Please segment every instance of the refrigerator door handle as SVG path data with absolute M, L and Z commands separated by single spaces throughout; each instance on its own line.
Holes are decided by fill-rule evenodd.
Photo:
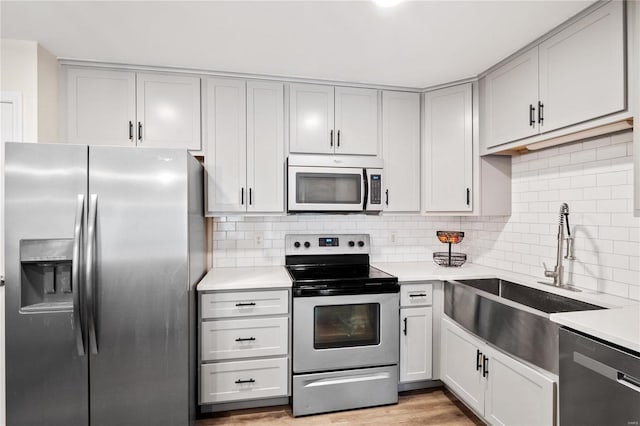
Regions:
M 84 216 L 84 206 L 85 198 L 84 194 L 78 194 L 77 197 L 73 244 L 72 271 L 71 281 L 73 290 L 73 322 L 76 335 L 76 345 L 79 356 L 85 356 L 84 329 L 82 322 L 80 299 L 80 292 L 82 287 L 80 283 L 81 244 L 83 232 Z
M 88 228 L 86 258 L 86 290 L 88 309 L 87 307 L 89 334 L 89 342 L 92 354 L 97 355 L 98 351 L 95 314 L 95 270 L 96 231 L 97 211 L 97 194 L 90 194 L 88 217 Z

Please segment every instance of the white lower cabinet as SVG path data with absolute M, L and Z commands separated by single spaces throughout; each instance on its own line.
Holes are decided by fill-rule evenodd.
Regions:
M 400 298 L 401 302 L 400 317 L 400 346 L 399 383 L 405 383 L 432 379 L 432 334 L 433 310 L 431 306 L 432 300 L 432 285 L 427 283 L 419 283 L 417 284 L 402 284 Z
M 449 319 L 443 316 L 441 332 L 441 380 L 460 398 L 489 424 L 502 425 L 554 425 L 555 421 L 556 384 L 550 376 L 539 372 L 481 341 Z
M 207 404 L 241 402 L 261 406 L 270 404 L 260 399 L 284 397 L 289 395 L 290 370 L 289 351 L 289 318 L 290 295 L 288 289 L 226 292 L 209 292 L 200 294 L 200 318 L 199 329 L 200 341 L 199 404 Z
M 200 400 L 201 404 L 208 403 L 225 402 L 282 396 L 286 396 L 288 391 L 288 369 L 287 358 L 278 358 L 274 359 L 267 359 L 206 364 L 201 367 Z

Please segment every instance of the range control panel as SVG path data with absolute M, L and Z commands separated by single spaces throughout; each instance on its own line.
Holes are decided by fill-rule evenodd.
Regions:
M 285 255 L 302 255 L 333 254 L 370 254 L 370 236 L 366 234 L 293 234 L 285 236 Z

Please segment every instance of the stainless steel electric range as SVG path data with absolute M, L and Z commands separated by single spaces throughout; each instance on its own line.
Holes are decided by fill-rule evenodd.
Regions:
M 369 265 L 370 241 L 369 235 L 352 234 L 310 235 L 286 235 L 285 248 L 287 269 L 293 281 L 293 415 L 297 416 L 362 407 L 397 403 L 399 328 L 399 286 L 397 278 Z

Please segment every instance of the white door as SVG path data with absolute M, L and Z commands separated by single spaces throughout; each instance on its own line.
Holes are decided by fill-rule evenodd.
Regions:
M 285 186 L 284 182 L 285 168 L 284 143 L 284 87 L 282 83 L 274 82 L 262 82 L 248 81 L 247 87 L 247 183 L 249 194 L 247 212 L 284 212 L 284 200 Z
M 432 307 L 420 307 L 418 308 L 404 308 L 400 310 L 401 319 L 400 366 L 400 382 L 408 382 L 420 380 L 427 380 L 432 378 Z
M 206 115 L 207 131 L 207 143 L 205 161 L 207 172 L 206 184 L 207 190 L 207 210 L 209 214 L 246 211 L 248 196 L 246 185 L 246 108 L 245 80 L 209 78 L 207 82 L 207 110 Z
M 384 210 L 390 212 L 420 212 L 420 204 L 420 97 L 418 93 L 383 91 L 382 96 L 382 116 L 383 152 L 385 175 L 384 200 Z
M 539 373 L 527 366 L 495 350 L 491 350 L 488 365 L 488 386 L 485 401 L 485 416 L 491 424 L 502 425 L 554 425 L 556 417 L 554 408 L 555 394 L 555 383 L 549 378 Z
M 154 74 L 145 74 L 137 73 L 137 129 L 138 145 L 145 147 L 170 148 L 182 148 L 192 150 L 201 150 L 200 101 L 200 78 L 196 77 L 173 76 Z
M 544 107 L 540 131 L 545 132 L 617 112 L 625 109 L 625 42 L 623 13 L 624 3 L 620 1 L 611 1 L 546 41 L 539 46 L 540 75 L 540 100 Z
M 334 90 L 333 86 L 301 84 L 290 84 L 290 153 L 333 153 L 336 135 L 334 133 Z
M 335 127 L 336 137 L 335 150 L 336 154 L 378 155 L 378 91 L 374 89 L 335 87 Z
M 21 94 L 12 92 L 1 92 L 0 95 L 0 277 L 4 280 L 5 269 L 4 248 L 4 145 L 7 141 L 17 142 L 22 142 L 22 109 Z M 0 286 L 0 424 L 5 424 L 6 405 L 5 390 L 5 290 L 4 286 Z
M 472 87 L 470 83 L 425 93 L 424 102 L 425 119 L 424 124 L 424 161 L 423 166 L 424 208 L 426 212 L 466 212 L 472 210 L 473 167 L 472 100 Z
M 482 376 L 482 358 L 485 346 L 478 340 L 443 316 L 441 331 L 441 380 L 448 386 L 470 406 L 480 414 L 484 413 L 484 397 L 486 385 L 486 381 Z
M 537 113 L 538 91 L 538 47 L 534 47 L 486 76 L 486 93 L 484 103 L 484 114 L 486 114 L 487 132 L 487 147 L 493 147 L 530 136 L 538 134 Z
M 136 146 L 136 108 L 135 73 L 124 71 L 111 71 L 68 68 L 67 73 L 67 138 L 69 143 L 76 144 L 131 146 Z

